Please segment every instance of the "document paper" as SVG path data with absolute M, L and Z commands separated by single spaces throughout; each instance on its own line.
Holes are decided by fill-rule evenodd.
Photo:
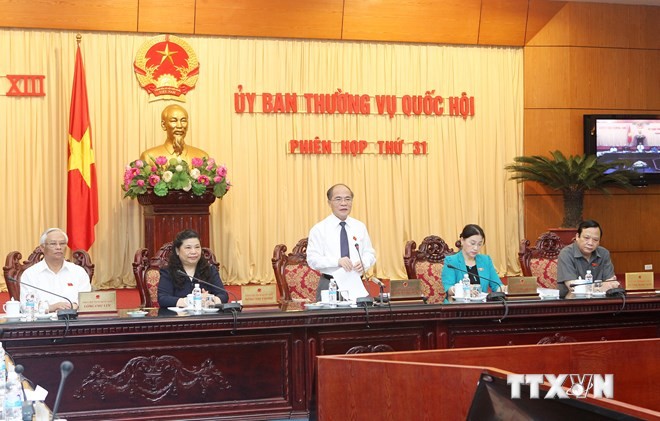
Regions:
M 342 268 L 340 268 L 333 273 L 332 272 L 333 279 L 337 282 L 338 290 L 341 291 L 348 291 L 349 299 L 354 302 L 357 298 L 369 296 L 368 292 L 364 286 L 360 276 L 357 271 L 352 271 L 348 272 Z

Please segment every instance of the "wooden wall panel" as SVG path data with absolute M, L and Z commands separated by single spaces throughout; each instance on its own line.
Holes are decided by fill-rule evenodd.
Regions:
M 520 46 L 524 45 L 528 2 L 527 0 L 493 0 L 491 1 L 483 1 L 481 9 L 481 16 L 478 41 L 479 45 L 501 45 Z
M 164 2 L 161 0 L 139 0 L 139 9 L 138 32 L 151 32 L 171 34 L 193 34 L 195 22 L 195 0 L 181 0 L 174 2 Z
M 570 7 L 570 44 L 578 46 L 610 47 L 621 48 L 660 48 L 660 36 L 658 36 L 658 25 L 660 25 L 660 8 L 656 7 L 615 4 L 607 4 L 573 3 Z
M 66 1 L 50 0 L 32 0 L 28 1 L 12 0 L 0 0 L 0 27 L 59 29 L 107 31 L 128 31 L 133 32 L 137 30 L 138 0 L 70 0 Z
M 476 44 L 478 40 L 481 0 L 455 0 L 433 1 L 397 0 L 383 0 L 376 2 L 361 0 L 345 0 L 345 6 L 343 28 L 343 39 L 360 40 L 418 42 L 457 44 Z
M 342 0 L 282 0 L 278 1 L 266 0 L 196 0 L 195 34 L 202 34 L 263 37 L 335 39 L 341 39 L 342 11 Z
M 660 50 L 646 50 L 576 47 L 570 47 L 569 69 L 571 89 L 570 100 L 566 105 L 572 108 L 634 109 L 660 109 Z
M 566 47 L 526 47 L 524 51 L 524 98 L 525 108 L 564 108 L 570 101 L 571 74 L 568 64 L 570 60 L 570 49 Z
M 543 196 L 537 195 L 526 195 L 524 199 L 525 237 L 533 242 L 541 233 L 545 232 L 550 228 L 555 228 L 561 226 L 563 211 L 563 204 L 561 194 L 557 193 L 556 194 Z
M 568 43 L 569 35 L 569 29 L 568 12 L 563 10 L 566 2 L 559 1 L 537 0 L 530 0 L 526 33 L 526 46 L 555 45 L 553 46 L 565 45 Z
M 643 250 L 660 252 L 660 237 L 651 233 L 658 231 L 658 211 L 660 207 L 660 186 L 654 186 L 647 188 L 641 188 L 628 192 L 620 189 L 612 190 L 614 194 L 610 196 L 599 194 L 588 194 L 585 201 L 585 216 L 590 215 L 601 223 L 605 232 L 603 240 L 607 239 L 608 248 L 619 251 Z
M 576 136 L 581 136 L 582 130 L 580 125 L 578 133 L 572 123 L 572 114 L 571 110 L 565 109 L 533 109 L 529 108 L 524 110 L 524 139 L 525 139 L 523 151 L 524 155 L 548 155 L 548 151 L 560 150 L 566 154 L 581 154 L 583 151 L 583 144 L 575 142 Z
M 654 274 L 656 274 L 655 279 L 657 279 L 657 275 L 660 271 L 660 251 L 633 251 L 623 252 L 611 251 L 611 255 L 615 270 L 615 273 L 623 275 L 627 272 L 644 272 L 645 265 L 652 264 Z M 620 281 L 626 278 L 622 275 Z

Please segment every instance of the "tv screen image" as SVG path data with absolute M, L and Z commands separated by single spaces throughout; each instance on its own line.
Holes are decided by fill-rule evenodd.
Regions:
M 654 115 L 584 115 L 584 145 L 586 154 L 596 154 L 600 162 L 618 162 L 620 168 L 632 170 L 638 173 L 643 183 L 660 183 L 660 116 Z

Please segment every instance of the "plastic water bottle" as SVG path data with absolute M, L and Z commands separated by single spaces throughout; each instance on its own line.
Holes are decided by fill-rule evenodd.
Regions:
M 338 287 L 336 282 L 333 278 L 330 282 L 329 287 L 329 302 L 333 303 L 337 302 L 337 293 Z
M 593 276 L 590 269 L 586 271 L 585 279 L 587 295 L 591 296 L 593 289 Z
M 36 298 L 33 292 L 28 292 L 26 295 L 25 311 L 26 315 L 26 320 L 29 321 L 34 321 L 35 319 L 36 307 Z
M 463 297 L 463 301 L 468 302 L 470 301 L 471 294 L 470 291 L 470 281 L 469 276 L 468 274 L 464 274 L 462 281 Z
M 202 291 L 200 287 L 200 284 L 195 284 L 194 288 L 192 292 L 193 296 L 193 310 L 195 314 L 201 314 L 202 312 Z
M 22 392 L 19 375 L 15 371 L 11 370 L 8 373 L 6 386 L 5 405 L 5 421 L 22 421 Z
M 6 370 L 6 366 L 5 351 L 0 342 L 0 419 L 3 420 L 5 419 L 4 404 L 5 406 Z

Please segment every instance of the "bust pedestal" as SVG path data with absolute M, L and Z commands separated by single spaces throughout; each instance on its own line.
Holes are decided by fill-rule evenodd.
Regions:
M 156 196 L 150 188 L 147 193 L 137 197 L 138 202 L 143 206 L 144 230 L 144 236 L 145 246 L 153 256 L 164 243 L 172 241 L 177 233 L 185 229 L 193 229 L 199 233 L 202 247 L 210 247 L 210 218 L 209 206 L 217 199 L 210 188 L 201 197 L 192 193 L 179 190 L 169 192 L 167 196 Z

